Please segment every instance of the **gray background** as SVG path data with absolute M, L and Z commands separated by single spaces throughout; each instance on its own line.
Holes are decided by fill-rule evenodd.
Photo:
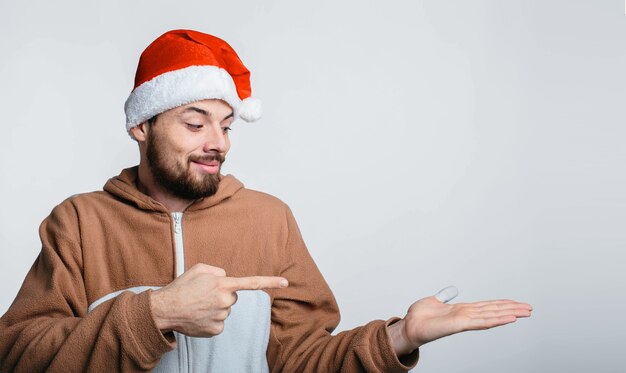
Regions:
M 403 313 L 412 302 L 453 283 L 460 288 L 459 302 L 506 297 L 531 302 L 535 308 L 533 317 L 499 329 L 453 336 L 423 347 L 418 372 L 625 372 L 623 348 L 626 339 L 624 262 L 626 207 L 624 103 L 626 92 L 626 18 L 623 1 L 557 0 L 427 1 L 178 1 L 39 1 L 3 2 L 0 6 L 0 262 L 0 314 L 7 310 L 40 247 L 36 229 L 53 206 L 72 194 L 100 189 L 108 178 L 138 161 L 137 148 L 124 131 L 123 103 L 131 89 L 138 56 L 151 40 L 170 28 L 193 28 L 220 36 L 233 45 L 252 72 L 254 95 L 264 100 L 265 116 L 258 124 L 236 124 L 232 136 L 233 147 L 224 170 L 237 176 L 249 187 L 276 195 L 292 207 L 311 252 L 334 291 L 344 315 L 339 330 Z

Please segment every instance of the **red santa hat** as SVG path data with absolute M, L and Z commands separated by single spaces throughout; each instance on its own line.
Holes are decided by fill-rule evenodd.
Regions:
M 165 33 L 152 42 L 141 54 L 135 77 L 135 86 L 125 103 L 126 127 L 129 130 L 158 114 L 173 108 L 203 99 L 220 99 L 232 106 L 235 116 L 251 122 L 261 118 L 261 105 L 259 100 L 251 97 L 250 73 L 231 46 L 224 41 L 214 36 L 190 30 L 173 30 Z

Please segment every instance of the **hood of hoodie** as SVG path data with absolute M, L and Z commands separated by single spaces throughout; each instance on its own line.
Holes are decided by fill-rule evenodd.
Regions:
M 136 185 L 138 170 L 138 165 L 124 170 L 117 176 L 113 177 L 107 181 L 103 188 L 107 192 L 118 198 L 128 202 L 143 210 L 168 212 L 167 208 L 162 204 L 139 190 Z M 209 208 L 226 200 L 242 189 L 244 185 L 232 175 L 219 175 L 220 180 L 217 191 L 214 195 L 194 201 L 185 211 L 194 211 Z

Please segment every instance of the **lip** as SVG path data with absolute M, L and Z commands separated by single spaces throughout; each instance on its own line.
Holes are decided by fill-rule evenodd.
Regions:
M 201 165 L 212 166 L 219 166 L 219 162 L 217 161 L 201 162 L 203 161 L 192 161 Z
M 196 167 L 200 169 L 200 170 L 210 174 L 216 174 L 219 172 L 220 166 L 220 162 L 216 161 L 203 162 L 201 161 L 192 161 L 191 163 L 196 165 Z

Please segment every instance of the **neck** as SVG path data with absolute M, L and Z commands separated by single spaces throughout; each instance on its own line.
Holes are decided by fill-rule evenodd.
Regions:
M 136 184 L 138 189 L 143 193 L 162 204 L 171 212 L 182 212 L 195 201 L 178 197 L 172 194 L 155 182 L 154 179 L 146 164 L 140 164 L 139 166 Z

